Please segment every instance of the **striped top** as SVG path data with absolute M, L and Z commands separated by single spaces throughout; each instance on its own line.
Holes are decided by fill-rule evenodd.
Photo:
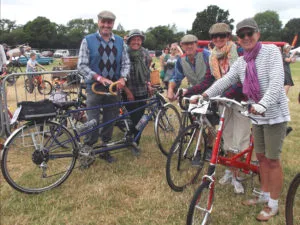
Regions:
M 271 44 L 265 45 L 263 44 L 261 49 L 255 61 L 258 76 L 258 80 L 260 85 L 260 89 L 262 97 L 259 103 L 266 107 L 265 117 L 253 115 L 253 116 L 258 122 L 258 124 L 273 124 L 281 122 L 290 121 L 290 116 L 288 107 L 287 98 L 284 89 L 284 74 L 283 67 L 282 58 L 281 54 L 279 50 L 276 46 Z M 205 93 L 210 97 L 219 95 L 230 86 L 240 81 L 242 83 L 244 82 L 246 69 L 246 63 L 243 57 L 239 57 L 235 63 L 232 66 L 226 76 L 223 77 L 214 83 Z M 249 99 L 250 104 L 255 102 L 253 100 Z

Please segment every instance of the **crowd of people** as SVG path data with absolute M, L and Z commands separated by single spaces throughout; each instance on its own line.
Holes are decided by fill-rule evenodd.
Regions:
M 293 61 L 288 54 L 288 46 L 284 47 L 283 56 L 275 45 L 264 45 L 259 41 L 260 33 L 256 22 L 252 18 L 244 20 L 237 24 L 237 35 L 239 47 L 231 40 L 232 31 L 226 23 L 218 23 L 213 25 L 209 32 L 212 42 L 209 48 L 199 49 L 197 36 L 190 34 L 183 36 L 180 43 L 173 43 L 163 49 L 163 53 L 159 58 L 161 67 L 160 78 L 167 91 L 167 98 L 171 101 L 176 100 L 176 91 L 180 86 L 183 79 L 187 79 L 189 88 L 184 89 L 184 95 L 198 95 L 202 98 L 222 95 L 240 101 L 252 102 L 251 111 L 258 123 L 252 125 L 250 120 L 232 111 L 227 111 L 225 129 L 223 138 L 225 148 L 231 156 L 231 149 L 242 150 L 249 145 L 251 126 L 253 130 L 256 155 L 260 166 L 261 184 L 262 195 L 254 199 L 243 201 L 244 206 L 268 203 L 257 216 L 257 220 L 266 221 L 278 213 L 278 200 L 282 189 L 283 177 L 280 155 L 284 138 L 286 134 L 287 123 L 290 119 L 287 98 L 284 89 L 284 85 L 293 86 L 288 64 Z M 146 50 L 142 47 L 145 36 L 140 30 L 134 29 L 123 39 L 112 32 L 116 16 L 110 11 L 104 11 L 98 14 L 98 22 L 99 32 L 86 36 L 81 43 L 78 68 L 84 75 L 87 86 L 87 106 L 116 102 L 118 97 L 112 96 L 97 96 L 91 92 L 90 85 L 96 81 L 99 89 L 105 89 L 105 86 L 115 81 L 119 81 L 119 88 L 124 89 L 125 97 L 128 101 L 145 99 L 151 91 L 150 76 L 150 70 L 151 58 Z M 245 193 L 242 184 L 237 180 L 238 170 L 228 169 L 220 180 L 221 184 L 232 183 L 235 193 Z M 131 115 L 133 123 L 130 129 L 134 135 L 138 132 L 135 127 L 145 111 L 139 111 Z M 104 144 L 110 140 L 112 133 L 112 125 L 102 130 L 100 135 Z M 116 116 L 117 109 L 112 107 L 103 112 L 103 123 Z M 85 144 L 91 147 L 98 139 L 98 132 L 96 131 L 86 138 Z M 88 114 L 89 120 L 94 119 L 99 123 L 99 110 L 90 110 Z M 129 111 L 144 104 L 143 101 L 127 106 Z M 115 161 L 107 152 L 107 156 L 101 156 L 110 162 Z M 198 160 L 196 155 L 193 165 L 197 166 Z
M 182 37 L 180 43 L 173 43 L 163 49 L 163 54 L 159 57 L 161 69 L 160 77 L 164 86 L 167 90 L 167 98 L 171 101 L 177 100 L 176 91 L 181 86 L 182 80 L 186 77 L 189 87 L 183 91 L 184 96 L 198 95 L 198 98 L 206 98 L 221 95 L 240 101 L 247 101 L 252 104 L 250 110 L 257 122 L 256 124 L 232 110 L 227 111 L 225 128 L 223 137 L 224 141 L 224 148 L 229 156 L 233 156 L 232 149 L 241 151 L 249 145 L 251 129 L 254 137 L 256 156 L 260 166 L 260 182 L 262 194 L 256 198 L 247 200 L 242 203 L 248 206 L 260 204 L 266 204 L 256 218 L 261 221 L 266 221 L 278 214 L 278 201 L 283 185 L 283 175 L 280 157 L 283 143 L 286 133 L 287 124 L 290 120 L 287 95 L 289 89 L 293 84 L 289 64 L 294 62 L 294 58 L 289 55 L 290 45 L 284 45 L 282 54 L 275 45 L 266 45 L 259 42 L 260 34 L 258 25 L 251 17 L 238 23 L 236 29 L 238 48 L 232 40 L 232 31 L 226 23 L 216 23 L 208 30 L 212 41 L 208 48 L 198 49 L 198 38 L 190 33 Z M 87 108 L 102 104 L 110 104 L 119 101 L 120 96 L 98 95 L 92 92 L 91 87 L 93 83 L 97 83 L 96 90 L 106 91 L 108 85 L 118 81 L 117 89 L 124 90 L 124 99 L 130 101 L 146 99 L 152 92 L 150 80 L 150 67 L 152 60 L 147 51 L 143 46 L 145 36 L 143 32 L 137 29 L 132 29 L 124 39 L 112 32 L 116 17 L 111 11 L 103 11 L 98 14 L 98 31 L 88 35 L 82 40 L 79 53 L 78 70 L 84 77 L 87 88 Z M 97 130 L 85 136 L 83 151 L 89 153 L 100 136 L 103 146 L 111 140 L 113 132 L 113 123 L 104 127 L 99 134 Z M 232 183 L 235 193 L 244 193 L 243 185 L 236 179 L 239 175 L 236 169 L 228 168 L 218 183 L 223 184 Z M 102 123 L 112 120 L 118 115 L 118 106 L 112 106 L 103 108 Z M 136 135 L 139 131 L 135 128 L 145 111 L 140 110 L 130 115 L 132 122 L 130 129 L 131 135 Z M 99 109 L 87 110 L 88 120 L 95 120 L 99 123 L 100 113 Z M 0 67 L 2 71 L 6 64 L 6 57 L 0 44 Z M 125 106 L 129 111 L 146 104 L 144 100 Z M 116 159 L 107 152 L 99 156 L 111 164 Z M 28 72 L 37 65 L 32 54 L 27 67 Z M 197 154 L 193 160 L 193 165 L 197 166 L 201 162 Z M 133 154 L 140 154 L 138 147 Z M 208 144 L 208 148 L 212 148 L 212 141 Z

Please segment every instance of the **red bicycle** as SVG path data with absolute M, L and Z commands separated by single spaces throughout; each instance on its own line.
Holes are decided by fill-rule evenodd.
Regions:
M 32 93 L 35 87 L 37 87 L 39 93 L 43 95 L 49 95 L 52 91 L 53 87 L 51 83 L 48 81 L 43 79 L 43 76 L 38 74 L 28 74 L 29 78 L 25 79 L 25 89 L 30 93 Z M 37 70 L 36 72 L 38 72 Z
M 215 173 L 217 164 L 219 164 L 234 168 L 240 169 L 243 173 L 252 175 L 259 174 L 259 166 L 251 161 L 251 159 L 254 147 L 253 144 L 253 137 L 251 136 L 250 144 L 248 148 L 238 153 L 232 157 L 221 156 L 220 152 L 221 140 L 223 132 L 225 119 L 224 118 L 225 112 L 227 108 L 232 108 L 237 111 L 241 113 L 241 114 L 254 120 L 254 119 L 249 116 L 248 109 L 248 104 L 242 104 L 234 100 L 223 97 L 214 97 L 209 99 L 209 101 L 201 101 L 190 111 L 195 113 L 200 112 L 206 114 L 206 109 L 208 105 L 214 102 L 224 105 L 220 119 L 217 134 L 214 145 L 212 155 L 208 169 L 207 174 L 203 176 L 201 184 L 195 192 L 190 205 L 187 217 L 187 225 L 196 224 L 201 224 L 203 225 L 209 222 L 211 213 L 213 208 L 214 193 L 214 189 L 216 180 Z

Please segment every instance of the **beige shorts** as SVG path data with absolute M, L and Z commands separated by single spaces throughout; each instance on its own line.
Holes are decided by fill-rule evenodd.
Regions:
M 286 135 L 286 132 L 287 122 L 282 122 L 284 123 L 280 123 L 271 125 L 266 124 L 262 125 L 257 125 L 253 124 L 254 146 L 255 152 L 264 154 L 268 159 L 279 159 L 282 148 L 283 142 Z

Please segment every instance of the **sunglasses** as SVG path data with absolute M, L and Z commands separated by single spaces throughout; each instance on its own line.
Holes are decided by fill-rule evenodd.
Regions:
M 169 50 L 178 50 L 176 48 L 172 48 Z
M 250 31 L 246 32 L 238 33 L 237 35 L 240 39 L 244 39 L 246 37 L 244 36 L 252 37 L 255 32 L 256 31 Z
M 217 34 L 213 34 L 211 35 L 211 39 L 219 38 L 218 37 L 222 39 L 228 37 L 228 34 L 224 33 L 215 33 Z

